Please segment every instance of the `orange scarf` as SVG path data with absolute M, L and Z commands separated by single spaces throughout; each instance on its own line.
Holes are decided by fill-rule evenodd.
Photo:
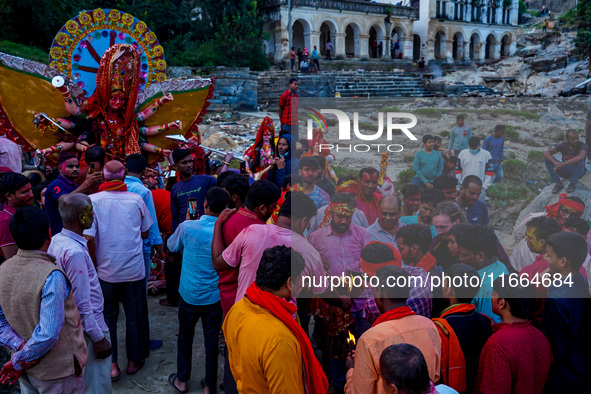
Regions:
M 440 318 L 434 318 L 432 319 L 438 329 L 441 340 L 441 376 L 445 384 L 453 388 L 459 392 L 463 392 L 467 390 L 466 375 L 466 362 L 458 339 L 453 329 L 444 317 L 454 313 L 465 313 L 474 311 L 476 307 L 472 304 L 461 304 L 450 307 L 442 313 Z
M 553 218 L 557 218 L 561 205 L 566 207 L 574 210 L 579 213 L 584 213 L 585 209 L 585 205 L 569 199 L 567 197 L 569 196 L 565 193 L 559 194 L 559 199 L 557 203 L 551 204 L 545 207 L 546 212 L 548 217 Z
M 106 181 L 102 183 L 99 187 L 99 192 L 106 191 L 127 191 L 127 185 L 122 181 L 118 180 L 115 180 L 111 181 Z
M 417 314 L 409 307 L 407 306 L 402 306 L 393 309 L 383 314 L 379 317 L 376 320 L 372 325 L 372 327 L 384 322 L 392 320 L 400 319 L 404 317 Z
M 361 258 L 360 262 L 360 266 L 363 272 L 367 273 L 370 276 L 375 276 L 378 270 L 383 267 L 393 265 L 401 267 L 402 263 L 402 259 L 398 250 L 392 244 L 375 241 L 371 241 L 367 246 L 374 244 L 382 244 L 387 246 L 393 251 L 394 260 L 389 261 L 382 263 L 371 263 Z
M 297 311 L 297 307 L 283 299 L 261 289 L 253 282 L 248 288 L 246 292 L 246 297 L 255 304 L 267 310 L 274 316 L 286 325 L 292 332 L 300 344 L 304 366 L 304 375 L 307 392 L 313 394 L 327 393 L 328 387 L 328 380 L 320 364 L 316 358 L 311 344 L 308 337 L 300 326 L 292 316 Z

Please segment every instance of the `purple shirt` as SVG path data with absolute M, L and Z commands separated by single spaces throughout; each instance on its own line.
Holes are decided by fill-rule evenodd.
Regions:
M 103 316 L 104 299 L 96 271 L 87 248 L 87 242 L 85 238 L 67 229 L 63 230 L 52 238 L 48 253 L 56 258 L 56 265 L 64 271 L 72 286 L 74 299 L 79 311 L 84 332 L 96 343 L 105 338 L 104 332 L 109 331 Z
M 421 277 L 423 281 L 423 286 L 420 286 L 420 281 L 416 281 L 417 286 L 412 286 L 406 305 L 411 308 L 414 312 L 427 318 L 431 318 L 432 308 L 432 294 L 430 288 L 431 283 L 429 275 L 420 267 L 404 266 L 402 268 L 409 273 L 410 276 Z M 367 288 L 365 294 L 367 298 L 365 301 L 364 310 L 366 319 L 372 324 L 381 314 L 375 302 L 373 289 Z
M 327 274 L 333 276 L 342 276 L 346 271 L 361 272 L 360 263 L 360 258 L 362 248 L 371 242 L 371 237 L 367 230 L 352 223 L 349 229 L 343 236 L 341 236 L 333 232 L 331 224 L 317 230 L 310 235 L 309 242 L 320 254 L 322 258 L 328 265 Z M 353 303 L 352 312 L 357 312 L 363 308 L 363 299 L 355 299 Z

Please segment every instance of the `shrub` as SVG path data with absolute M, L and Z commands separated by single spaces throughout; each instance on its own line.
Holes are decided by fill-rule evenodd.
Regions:
M 544 160 L 542 151 L 532 150 L 533 151 L 529 151 L 527 157 L 527 161 L 530 162 L 534 163 L 543 162 Z
M 444 138 L 450 138 L 450 131 L 446 130 L 444 130 L 440 132 L 440 136 Z
M 337 166 L 332 166 L 333 169 L 338 179 L 339 178 L 351 175 L 358 176 L 358 172 L 357 170 L 353 170 L 345 167 Z
M 515 159 L 504 160 L 503 165 L 504 173 L 506 178 L 514 180 L 521 180 L 525 179 L 526 174 L 528 170 L 528 165 L 522 161 Z
M 2 40 L 0 43 L 0 52 L 4 52 L 9 54 L 15 56 L 47 64 L 49 59 L 49 54 L 46 52 L 36 47 L 23 45 L 24 44 L 18 44 L 10 41 Z
M 411 182 L 413 178 L 414 178 L 416 174 L 414 170 L 410 167 L 409 169 L 401 171 L 398 175 L 396 180 L 397 184 L 396 189 L 400 189 L 403 186 Z
M 489 187 L 487 191 L 487 195 L 490 199 L 503 201 L 516 200 L 524 200 L 528 198 L 530 193 L 528 189 L 524 186 L 511 186 L 507 184 L 500 183 L 496 183 Z

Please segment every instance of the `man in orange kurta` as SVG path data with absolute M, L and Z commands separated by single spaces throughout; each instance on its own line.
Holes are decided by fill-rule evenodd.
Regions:
M 382 314 L 376 321 L 371 328 L 360 337 L 356 349 L 354 363 L 352 358 L 348 357 L 348 367 L 351 367 L 347 373 L 346 393 L 372 393 L 385 394 L 379 368 L 379 359 L 383 350 L 392 344 L 409 343 L 420 349 L 427 363 L 430 379 L 434 382 L 438 382 L 440 375 L 441 341 L 437 329 L 432 321 L 422 316 L 416 314 L 405 304 L 411 290 L 409 286 L 391 287 L 392 279 L 409 284 L 410 275 L 403 269 L 395 266 L 388 266 L 377 270 L 377 276 L 380 280 L 380 285 L 374 289 L 376 303 Z

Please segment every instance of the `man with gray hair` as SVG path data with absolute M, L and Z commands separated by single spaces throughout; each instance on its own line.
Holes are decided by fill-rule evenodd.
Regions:
M 106 162 L 103 172 L 105 181 L 100 185 L 99 192 L 90 196 L 95 214 L 92 226 L 84 231 L 91 252 L 96 251 L 95 257 L 97 271 L 105 302 L 104 315 L 109 329 L 112 347 L 111 379 L 118 379 L 121 374 L 117 361 L 117 323 L 119 312 L 119 302 L 123 303 L 126 319 L 127 375 L 133 375 L 144 365 L 145 359 L 149 354 L 149 328 L 147 302 L 144 279 L 146 274 L 143 255 L 143 239 L 147 238 L 153 221 L 145 203 L 139 195 L 128 192 L 125 183 L 125 167 L 118 161 Z
M 48 253 L 56 257 L 56 266 L 62 269 L 71 283 L 74 299 L 79 311 L 85 340 L 89 351 L 87 364 L 84 370 L 85 392 L 90 393 L 111 393 L 110 364 L 111 346 L 108 335 L 108 328 L 103 317 L 103 295 L 95 268 L 89 253 L 86 240 L 83 236 L 83 231 L 91 227 L 94 219 L 93 207 L 90 199 L 87 195 L 79 193 L 71 193 L 59 197 L 58 208 L 63 224 L 63 230 L 52 238 Z

